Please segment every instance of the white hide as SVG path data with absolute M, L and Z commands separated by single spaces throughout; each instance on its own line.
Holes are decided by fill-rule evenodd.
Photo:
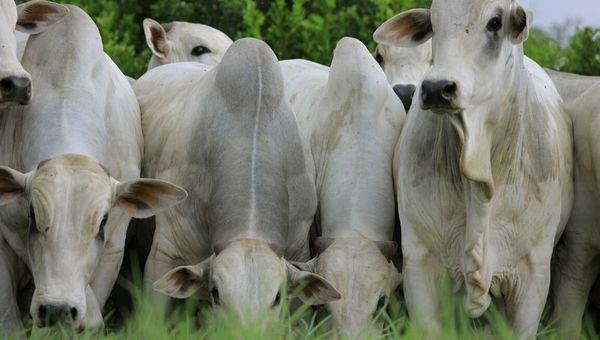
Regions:
M 548 291 L 552 250 L 563 230 L 572 205 L 571 148 L 571 123 L 564 113 L 560 97 L 548 76 L 538 65 L 523 57 L 521 42 L 527 37 L 529 15 L 516 1 L 494 0 L 475 2 L 458 0 L 448 1 L 434 0 L 431 10 L 412 10 L 397 16 L 379 37 L 388 43 L 403 47 L 415 46 L 426 41 L 433 35 L 433 66 L 425 75 L 425 82 L 451 81 L 455 87 L 448 105 L 433 106 L 431 111 L 421 109 L 426 98 L 419 88 L 397 149 L 397 187 L 402 233 L 404 291 L 411 318 L 435 332 L 440 330 L 438 282 L 449 274 L 456 286 L 466 289 L 465 307 L 474 318 L 485 312 L 493 296 L 504 299 L 507 318 L 520 339 L 535 336 Z
M 385 307 L 390 296 L 400 286 L 400 275 L 391 261 L 396 247 L 393 238 L 395 223 L 395 201 L 393 187 L 392 162 L 395 148 L 405 116 L 402 104 L 386 81 L 385 76 L 365 46 L 356 39 L 344 38 L 337 44 L 331 68 L 301 60 L 282 61 L 286 93 L 295 113 L 309 153 L 314 158 L 319 208 L 319 216 L 316 229 L 319 237 L 316 241 L 319 257 L 304 267 L 330 280 L 343 297 L 326 305 L 332 316 L 334 329 L 339 335 L 353 337 L 366 336 L 379 321 L 372 318 Z
M 27 104 L 31 98 L 31 75 L 20 65 L 20 52 L 17 48 L 15 29 L 28 33 L 38 33 L 55 23 L 60 21 L 69 12 L 64 6 L 45 1 L 32 1 L 17 7 L 14 0 L 0 0 L 0 47 L 0 91 L 0 108 L 17 104 Z M 14 95 L 17 88 L 20 95 Z
M 303 300 L 318 304 L 339 298 L 339 294 L 326 280 L 290 265 L 287 260 L 304 261 L 309 259 L 308 234 L 316 208 L 315 188 L 308 169 L 312 160 L 305 157 L 296 120 L 284 98 L 280 66 L 268 45 L 254 39 L 242 39 L 233 44 L 219 65 L 207 71 L 208 66 L 197 63 L 177 63 L 157 67 L 138 80 L 134 86 L 142 110 L 146 152 L 144 166 L 147 175 L 185 183 L 190 195 L 186 202 L 157 216 L 154 242 L 145 270 L 144 284 L 175 298 L 186 298 L 196 294 L 218 306 L 230 308 L 244 321 L 279 308 L 279 292 L 286 285 Z M 293 291 L 304 284 L 303 291 Z
M 596 85 L 588 86 L 593 77 L 584 77 L 566 74 L 567 80 L 563 77 L 557 82 L 565 94 L 574 94 L 565 98 L 568 103 L 567 110 L 573 121 L 574 133 L 574 174 L 575 196 L 573 209 L 562 240 L 558 246 L 551 290 L 553 298 L 553 311 L 551 319 L 560 329 L 562 338 L 575 339 L 580 337 L 581 324 L 590 291 L 600 271 L 600 265 L 597 260 L 599 254 L 600 240 L 598 232 L 600 217 L 600 183 L 598 179 L 600 175 L 600 136 L 598 132 L 600 128 L 600 82 L 596 81 Z M 579 92 L 583 88 L 589 88 L 583 93 Z M 550 72 L 556 78 L 558 74 Z
M 200 24 L 181 22 L 175 22 L 167 24 L 161 24 L 151 19 L 145 19 L 143 25 L 147 44 L 153 54 L 149 63 L 148 70 L 161 65 L 178 62 L 197 62 L 212 66 L 219 63 L 227 50 L 233 42 L 226 34 L 212 27 Z
M 8 110 L 0 115 L 3 151 L 0 155 L 0 163 L 11 167 L 0 167 L 0 206 L 0 229 L 8 244 L 29 267 L 36 287 L 30 309 L 37 326 L 45 326 L 60 321 L 70 321 L 76 326 L 96 326 L 103 321 L 100 312 L 116 280 L 123 255 L 126 229 L 131 216 L 146 217 L 185 198 L 185 191 L 163 181 L 139 180 L 142 149 L 142 140 L 139 107 L 133 91 L 124 75 L 104 53 L 99 31 L 89 16 L 76 6 L 68 6 L 68 15 L 60 22 L 30 37 L 22 59 L 23 66 L 32 74 L 37 95 L 28 107 Z

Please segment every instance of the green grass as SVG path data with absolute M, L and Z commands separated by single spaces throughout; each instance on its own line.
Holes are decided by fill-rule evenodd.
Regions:
M 208 308 L 200 309 L 196 301 L 190 299 L 174 307 L 167 308 L 165 304 L 153 302 L 143 298 L 139 276 L 136 274 L 135 284 L 120 280 L 119 284 L 126 287 L 132 294 L 135 308 L 131 315 L 125 316 L 124 322 L 113 313 L 107 313 L 105 328 L 80 332 L 64 327 L 55 327 L 51 329 L 34 329 L 29 336 L 33 340 L 58 339 L 139 339 L 150 340 L 207 339 L 328 339 L 332 336 L 328 326 L 328 317 L 322 312 L 316 313 L 308 307 L 303 307 L 294 313 L 288 313 L 288 299 L 284 296 L 278 322 L 273 315 L 266 315 L 251 324 L 241 324 L 232 313 L 222 310 Z M 492 308 L 481 318 L 474 320 L 469 318 L 463 309 L 459 298 L 446 293 L 442 304 L 443 340 L 488 339 L 508 340 L 515 338 L 502 316 Z M 386 313 L 379 315 L 385 325 L 382 333 L 372 339 L 425 339 L 426 330 L 418 327 L 408 319 L 407 312 L 396 298 L 392 300 Z M 598 339 L 591 315 L 586 315 L 584 322 L 583 339 Z M 538 334 L 538 339 L 559 339 L 555 330 L 543 327 Z

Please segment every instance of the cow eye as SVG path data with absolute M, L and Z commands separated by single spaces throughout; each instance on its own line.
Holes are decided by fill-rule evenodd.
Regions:
M 379 314 L 387 305 L 387 299 L 385 296 L 381 296 L 378 301 L 377 306 L 375 311 L 375 315 Z
M 191 54 L 193 56 L 200 56 L 204 54 L 210 53 L 212 51 L 208 48 L 200 45 L 201 46 L 197 46 L 192 49 Z
M 278 307 L 280 305 L 281 301 L 281 294 L 278 292 L 273 303 L 273 308 Z
M 502 19 L 499 17 L 495 17 L 491 19 L 490 20 L 487 25 L 487 30 L 491 32 L 498 32 L 502 27 Z
M 383 65 L 384 61 L 383 56 L 377 51 L 375 55 L 375 58 L 379 65 Z
M 219 293 L 217 288 L 213 288 L 211 291 L 211 296 L 213 304 L 214 305 L 219 305 L 220 302 L 219 297 Z
M 102 240 L 103 241 L 105 237 L 105 228 L 108 218 L 108 213 L 106 213 L 103 217 L 101 221 L 98 234 L 98 238 Z
M 34 212 L 33 205 L 30 205 L 29 214 L 29 226 L 30 232 L 36 232 L 38 231 L 37 227 L 35 214 Z

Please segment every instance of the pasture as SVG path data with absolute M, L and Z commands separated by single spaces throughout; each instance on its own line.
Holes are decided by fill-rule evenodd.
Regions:
M 108 312 L 107 324 L 103 329 L 78 331 L 62 326 L 51 329 L 35 329 L 29 338 L 33 340 L 56 339 L 80 339 L 84 340 L 101 339 L 111 340 L 142 339 L 154 340 L 171 339 L 175 340 L 202 339 L 220 340 L 241 339 L 261 340 L 266 339 L 323 340 L 332 338 L 331 330 L 327 326 L 328 316 L 323 312 L 305 307 L 293 313 L 289 313 L 283 307 L 279 321 L 269 320 L 269 314 L 249 324 L 240 323 L 234 314 L 222 310 L 218 311 L 202 310 L 193 300 L 169 309 L 164 305 L 150 303 L 142 297 L 141 276 L 137 273 L 133 281 L 123 280 L 117 284 L 132 293 L 134 308 L 133 314 L 116 316 L 114 310 Z M 478 320 L 470 319 L 465 312 L 459 299 L 450 295 L 447 289 L 442 289 L 445 296 L 442 315 L 444 319 L 443 339 L 454 340 L 512 340 L 516 338 L 502 316 L 495 309 Z M 396 297 L 390 304 L 388 310 L 379 314 L 378 319 L 384 321 L 384 329 L 379 335 L 364 337 L 364 339 L 383 340 L 392 340 L 396 339 L 415 340 L 424 339 L 426 331 L 412 323 L 408 318 L 406 310 L 399 301 L 400 297 Z M 581 340 L 593 340 L 599 338 L 594 325 L 598 311 L 593 310 L 586 314 Z M 545 327 L 538 333 L 538 339 L 549 340 L 560 339 L 558 332 L 550 327 Z M 282 306 L 286 306 L 290 303 L 286 297 Z

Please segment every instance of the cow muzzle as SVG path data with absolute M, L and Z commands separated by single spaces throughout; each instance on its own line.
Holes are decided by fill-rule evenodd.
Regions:
M 393 85 L 393 89 L 396 94 L 400 99 L 401 100 L 406 111 L 407 112 L 408 112 L 412 104 L 413 97 L 416 90 L 416 86 L 411 84 L 405 85 L 403 84 Z
M 10 102 L 17 103 L 23 105 L 28 104 L 31 98 L 32 87 L 30 78 L 25 77 L 21 77 L 11 76 L 0 80 L 0 102 Z
M 59 324 L 75 324 L 79 318 L 80 314 L 76 307 L 66 304 L 45 304 L 39 306 L 37 312 L 37 325 L 41 328 L 46 327 L 50 327 Z
M 434 81 L 428 80 L 424 80 L 421 87 L 421 106 L 423 110 L 430 110 L 436 113 L 442 114 L 447 113 L 453 113 L 461 110 L 458 104 L 458 85 L 455 81 L 447 80 L 438 80 Z

